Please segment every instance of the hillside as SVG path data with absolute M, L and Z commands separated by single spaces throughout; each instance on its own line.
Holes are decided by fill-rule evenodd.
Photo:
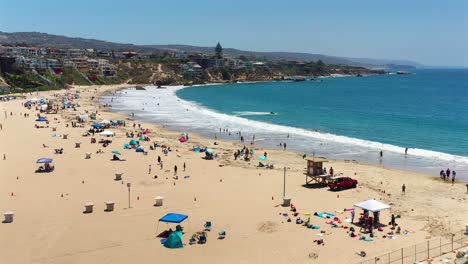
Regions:
M 0 44 L 11 44 L 24 43 L 37 46 L 51 46 L 67 48 L 94 48 L 102 50 L 132 50 L 140 52 L 148 52 L 162 50 L 209 53 L 213 52 L 213 47 L 202 47 L 186 45 L 139 45 L 111 42 L 93 39 L 77 38 L 37 32 L 20 32 L 8 33 L 0 31 Z M 422 65 L 416 62 L 410 61 L 376 59 L 339 57 L 317 54 L 290 52 L 264 52 L 246 51 L 230 48 L 224 48 L 224 54 L 231 56 L 245 56 L 250 58 L 270 60 L 287 60 L 310 61 L 316 61 L 321 60 L 328 64 L 338 64 L 362 66 L 383 67 L 388 67 L 389 64 L 402 66 L 421 67 Z

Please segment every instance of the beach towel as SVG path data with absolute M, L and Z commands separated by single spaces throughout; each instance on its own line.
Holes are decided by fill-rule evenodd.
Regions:
M 335 216 L 336 215 L 325 212 L 320 212 L 322 213 L 318 213 L 317 216 L 323 218 L 331 218 Z

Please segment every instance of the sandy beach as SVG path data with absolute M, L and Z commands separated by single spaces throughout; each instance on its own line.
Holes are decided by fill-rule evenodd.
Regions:
M 0 246 L 4 263 L 127 263 L 131 262 L 204 263 L 358 263 L 400 248 L 423 242 L 430 238 L 449 237 L 451 233 L 460 233 L 468 223 L 467 190 L 464 182 L 451 183 L 442 181 L 437 177 L 355 162 L 332 160 L 325 163 L 325 168 L 333 167 L 336 173 L 359 180 L 358 188 L 334 192 L 325 187 L 319 188 L 304 185 L 306 162 L 300 153 L 275 150 L 256 149 L 257 153 L 268 152 L 268 157 L 275 160 L 275 169 L 257 168 L 258 159 L 248 162 L 234 159 L 233 152 L 243 146 L 240 142 L 214 141 L 191 133 L 188 142 L 179 142 L 181 131 L 170 131 L 158 124 L 136 123 L 126 116 L 111 112 L 97 103 L 98 96 L 129 86 L 78 86 L 80 107 L 61 110 L 58 114 L 46 114 L 49 122 L 46 128 L 35 128 L 38 110 L 25 108 L 23 104 L 27 99 L 0 102 L 0 155 L 6 155 L 0 162 L 0 212 L 14 211 L 14 222 L 0 225 Z M 312 215 L 310 221 L 321 229 L 310 229 L 296 223 L 290 207 L 282 207 L 283 167 L 287 167 L 286 195 L 291 197 L 300 218 L 307 219 L 304 213 L 327 212 L 335 214 L 344 226 L 360 228 L 344 221 L 352 216 L 349 212 L 341 212 L 364 200 L 375 199 L 392 206 L 390 210 L 381 211 L 381 222 L 386 225 L 394 214 L 400 215 L 397 224 L 408 233 L 397 235 L 395 240 L 382 237 L 392 231 L 388 225 L 369 242 L 350 237 L 347 229 L 326 224 L 329 220 Z M 158 223 L 158 219 L 171 212 L 189 215 L 188 221 L 182 222 L 184 249 L 166 249 L 156 236 L 165 230 L 176 228 L 174 224 Z M 92 137 L 101 140 L 102 136 L 83 136 L 92 123 L 104 120 L 124 120 L 127 125 L 108 129 L 116 133 L 108 147 L 90 141 Z M 127 150 L 122 147 L 131 140 L 125 133 L 142 131 L 149 128 L 151 142 L 141 142 L 148 154 Z M 203 230 L 205 221 L 211 221 L 213 225 L 205 244 L 189 245 L 189 239 L 195 232 Z M 37 160 L 44 157 L 53 158 L 55 170 L 49 173 L 35 173 Z M 97 120 L 91 120 L 78 127 L 70 126 L 75 117 L 98 110 Z M 219 156 L 213 160 L 204 160 L 204 153 L 196 153 L 191 149 L 195 146 L 212 148 Z M 51 91 L 26 96 L 29 98 L 51 98 L 66 91 Z M 171 147 L 172 151 L 166 157 L 159 147 L 149 150 L 153 142 Z M 115 211 L 105 212 L 105 201 L 115 201 Z M 87 202 L 94 202 L 94 213 L 83 214 Z M 114 149 L 122 153 L 119 157 L 126 161 L 111 161 Z M 164 206 L 154 206 L 156 196 L 164 197 Z M 131 208 L 129 208 L 127 183 L 131 183 Z M 218 239 L 218 232 L 226 230 L 226 239 Z M 115 173 L 123 173 L 121 181 L 114 180 Z M 163 169 L 157 164 L 158 155 L 163 161 Z M 54 149 L 63 148 L 63 154 L 55 154 Z M 362 257 L 355 253 L 365 251 L 368 256 Z M 313 241 L 323 239 L 324 244 L 319 245 Z M 90 159 L 84 159 L 87 152 L 92 153 Z M 404 183 L 407 191 L 403 194 L 401 188 Z M 174 174 L 174 166 L 178 166 L 178 173 Z M 356 220 L 361 210 L 356 210 Z M 96 153 L 100 148 L 104 153 Z M 74 146 L 79 142 L 80 148 Z

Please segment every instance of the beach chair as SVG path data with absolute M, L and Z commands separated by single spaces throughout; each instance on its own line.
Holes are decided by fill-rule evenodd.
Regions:
M 206 233 L 205 235 L 204 233 L 200 235 L 198 239 L 198 243 L 201 244 L 205 244 L 207 241 Z
M 204 225 L 205 231 L 211 231 L 212 225 L 211 221 L 207 221 Z
M 218 239 L 224 239 L 226 236 L 226 232 L 227 231 L 223 230 L 219 232 L 219 236 Z

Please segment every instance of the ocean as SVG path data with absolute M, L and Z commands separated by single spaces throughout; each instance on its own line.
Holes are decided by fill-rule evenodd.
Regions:
M 422 69 L 413 71 L 412 75 L 378 75 L 359 77 L 318 78 L 314 81 L 296 82 L 268 82 L 210 85 L 186 87 L 168 87 L 164 90 L 148 86 L 146 92 L 132 89 L 120 92 L 116 95 L 102 98 L 103 102 L 111 102 L 113 110 L 128 114 L 135 113 L 136 119 L 166 125 L 175 130 L 199 133 L 207 137 L 239 140 L 236 132 L 241 131 L 248 145 L 255 134 L 256 145 L 272 148 L 280 148 L 279 143 L 287 143 L 287 148 L 312 155 L 344 160 L 355 160 L 408 170 L 425 172 L 437 175 L 441 169 L 450 168 L 457 171 L 457 178 L 468 179 L 468 69 Z M 233 133 L 219 133 L 220 128 L 229 130 Z

